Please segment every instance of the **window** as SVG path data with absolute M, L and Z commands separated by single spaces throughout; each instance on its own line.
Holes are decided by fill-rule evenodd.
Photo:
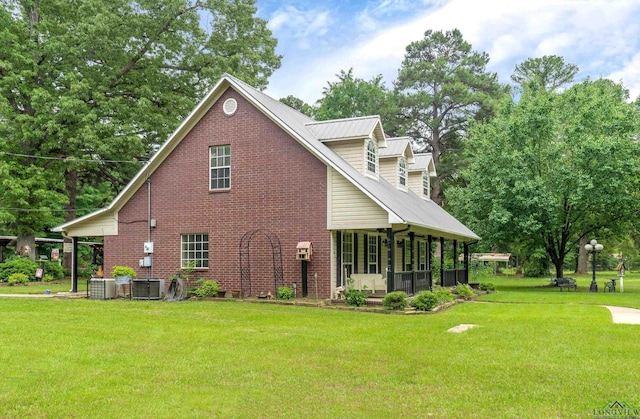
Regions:
M 208 234 L 183 234 L 181 237 L 181 267 L 185 268 L 192 264 L 196 268 L 208 268 Z
M 406 271 L 410 271 L 412 270 L 411 259 L 411 244 L 410 240 L 405 239 L 404 242 L 404 270 Z
M 376 147 L 373 141 L 369 139 L 367 147 L 367 170 L 372 173 L 376 173 Z
M 423 186 L 423 196 L 427 198 L 430 198 L 430 189 L 429 176 L 427 173 L 423 172 L 423 176 L 422 180 Z
M 427 243 L 422 241 L 421 240 L 418 244 L 419 253 L 418 260 L 418 266 L 420 271 L 426 271 L 427 269 L 427 262 L 426 264 L 427 258 L 427 253 L 426 251 L 427 247 Z
M 369 235 L 367 241 L 368 241 L 367 246 L 367 263 L 368 273 L 379 273 L 378 266 L 378 237 L 374 235 Z
M 402 186 L 406 186 L 406 166 L 405 159 L 401 157 L 399 161 L 399 184 Z
M 353 233 L 349 233 L 345 232 L 342 236 L 342 255 L 343 271 L 346 275 L 345 279 L 350 277 L 353 272 L 354 249 L 353 242 Z
M 220 146 L 216 146 L 210 147 L 210 190 L 219 190 L 230 189 L 230 171 L 231 167 L 230 160 L 231 156 L 230 151 L 230 145 L 224 145 Z

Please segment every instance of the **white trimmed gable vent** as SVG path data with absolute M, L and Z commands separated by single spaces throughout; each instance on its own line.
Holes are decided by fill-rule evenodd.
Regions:
M 238 105 L 236 100 L 232 98 L 228 98 L 223 104 L 223 110 L 226 115 L 232 115 L 236 112 Z

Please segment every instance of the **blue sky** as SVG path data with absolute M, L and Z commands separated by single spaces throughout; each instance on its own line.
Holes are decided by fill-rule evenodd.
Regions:
M 276 98 L 293 95 L 313 104 L 320 97 L 327 82 L 336 80 L 335 73 L 353 67 L 355 76 L 368 79 L 380 73 L 389 87 L 395 79 L 407 45 L 423 38 L 426 30 L 447 30 L 458 28 L 476 51 L 489 53 L 490 59 L 488 69 L 498 74 L 500 82 L 508 84 L 515 65 L 530 57 L 558 55 L 581 68 L 576 80 L 605 77 L 624 84 L 634 99 L 640 95 L 640 0 L 352 0 L 297 1 L 287 0 L 257 0 L 258 15 L 266 20 L 278 42 L 277 52 L 283 56 L 282 65 L 271 77 L 266 93 Z

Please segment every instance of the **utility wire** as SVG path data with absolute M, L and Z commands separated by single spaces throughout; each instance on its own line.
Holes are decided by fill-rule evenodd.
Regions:
M 104 163 L 123 163 L 140 164 L 144 164 L 148 161 L 114 160 L 100 160 L 90 159 L 68 158 L 53 157 L 41 156 L 29 155 L 16 153 L 4 152 L 0 151 L 0 154 L 18 157 L 22 157 L 38 159 L 51 160 L 58 160 L 70 162 L 81 162 Z

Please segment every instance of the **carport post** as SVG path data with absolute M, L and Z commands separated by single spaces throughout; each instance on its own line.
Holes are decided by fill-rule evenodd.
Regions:
M 78 237 L 72 237 L 72 262 L 71 267 L 72 285 L 71 292 L 77 293 L 78 289 Z

